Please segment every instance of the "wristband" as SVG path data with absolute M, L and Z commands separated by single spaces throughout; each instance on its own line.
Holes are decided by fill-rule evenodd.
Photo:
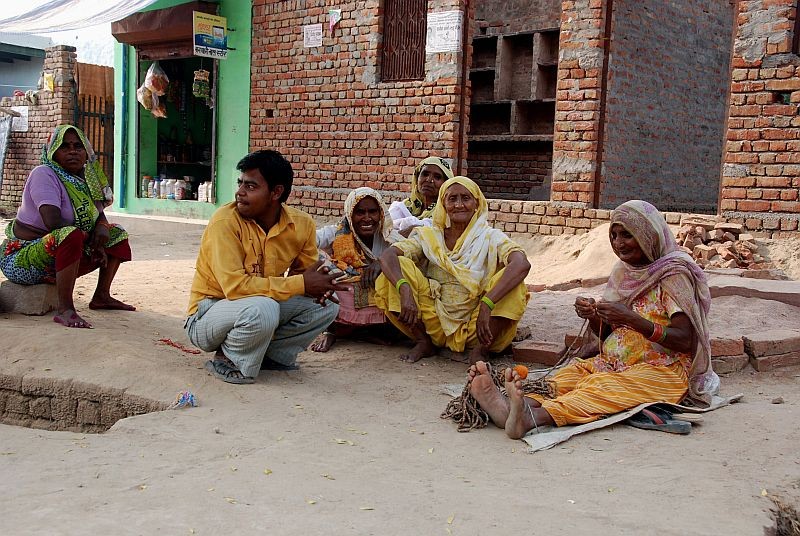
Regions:
M 410 287 L 410 284 L 407 279 L 403 278 L 401 278 L 396 282 L 395 287 L 399 294 L 400 291 L 400 287 L 404 284 L 408 284 Z
M 485 295 L 481 297 L 481 302 L 482 302 L 487 305 L 491 312 L 495 309 L 496 305 L 489 297 Z

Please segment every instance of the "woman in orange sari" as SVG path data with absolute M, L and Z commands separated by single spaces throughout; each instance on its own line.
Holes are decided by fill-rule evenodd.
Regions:
M 619 260 L 612 271 L 603 299 L 598 302 L 590 298 L 576 298 L 575 313 L 588 321 L 591 328 L 602 340 L 601 353 L 594 358 L 576 361 L 559 370 L 553 377 L 557 396 L 553 399 L 545 399 L 537 395 L 523 395 L 519 376 L 511 369 L 506 370 L 507 399 L 494 387 L 485 362 L 479 362 L 470 369 L 471 392 L 497 425 L 505 429 L 510 438 L 519 438 L 538 426 L 553 425 L 582 424 L 650 402 L 678 403 L 683 400 L 699 405 L 708 405 L 719 387 L 719 379 L 711 368 L 709 331 L 706 318 L 710 305 L 710 294 L 703 271 L 688 254 L 681 251 L 663 217 L 653 205 L 636 200 L 624 203 L 612 213 L 609 237 L 613 249 Z

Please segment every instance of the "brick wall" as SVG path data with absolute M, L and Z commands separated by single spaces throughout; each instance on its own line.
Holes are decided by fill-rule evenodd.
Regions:
M 562 3 L 561 24 L 554 138 L 553 147 L 553 170 L 551 200 L 557 204 L 572 204 L 591 206 L 594 201 L 594 188 L 599 154 L 600 114 L 602 87 L 602 73 L 604 56 L 605 10 L 606 1 L 601 0 L 575 0 Z
M 552 149 L 549 143 L 532 144 L 524 143 L 503 142 L 490 144 L 482 143 L 475 150 L 470 145 L 469 158 L 470 176 L 478 183 L 487 198 L 504 199 L 548 200 L 550 193 L 550 179 L 552 164 Z
M 74 75 L 76 63 L 76 48 L 69 46 L 60 45 L 46 49 L 43 71 L 53 74 L 55 83 L 54 92 L 44 91 L 37 91 L 38 102 L 34 104 L 23 98 L 3 98 L 0 107 L 28 106 L 28 132 L 11 132 L 3 170 L 2 190 L 0 188 L 0 212 L 15 213 L 21 201 L 22 189 L 29 173 L 40 161 L 42 147 L 52 130 L 61 123 L 73 121 L 74 93 Z
M 476 34 L 494 35 L 529 31 L 539 29 L 558 27 L 562 0 L 540 0 L 536 1 L 524 0 L 480 0 L 475 7 L 476 26 L 475 26 Z
M 250 142 L 252 149 L 271 147 L 281 151 L 291 160 L 296 171 L 292 203 L 301 205 L 312 214 L 340 214 L 344 198 L 352 187 L 367 185 L 388 193 L 390 198 L 407 196 L 414 165 L 430 154 L 455 159 L 460 145 L 464 156 L 466 144 L 458 138 L 461 104 L 461 53 L 443 53 L 426 55 L 425 80 L 384 83 L 380 78 L 381 4 L 378 0 L 329 1 L 313 7 L 301 0 L 273 1 L 257 0 L 253 4 L 253 28 L 251 82 L 251 119 Z M 323 47 L 303 48 L 303 26 L 322 22 L 323 26 Z M 464 0 L 429 0 L 428 12 L 463 10 Z M 342 8 L 342 19 L 332 33 L 328 31 L 328 7 Z
M 800 58 L 792 52 L 793 29 L 797 15 L 796 0 L 741 0 L 739 5 L 732 71 L 732 79 L 725 159 L 722 172 L 721 212 L 729 219 L 773 231 L 797 231 L 800 217 L 800 131 Z
M 674 211 L 716 213 L 729 83 L 734 8 L 728 0 L 684 0 L 680 2 L 665 2 L 661 0 L 614 0 L 613 8 L 604 130 L 602 182 L 599 207 L 612 208 L 632 198 L 647 199 L 663 210 Z

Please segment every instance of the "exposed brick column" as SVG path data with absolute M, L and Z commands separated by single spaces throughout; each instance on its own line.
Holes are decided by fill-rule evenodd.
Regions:
M 557 86 L 551 200 L 557 203 L 575 203 L 589 207 L 594 203 L 599 152 L 598 138 L 601 130 L 600 115 L 606 8 L 607 0 L 565 0 L 562 5 L 558 78 Z
M 749 229 L 759 231 L 796 231 L 800 217 L 800 115 L 800 58 L 791 52 L 794 22 L 796 15 L 796 0 L 741 0 L 739 4 L 732 68 L 732 80 L 726 148 L 721 183 L 720 210 L 728 219 L 741 222 Z
M 42 147 L 48 136 L 56 126 L 62 123 L 72 123 L 74 115 L 74 76 L 76 65 L 76 47 L 60 45 L 47 48 L 43 68 L 44 72 L 52 74 L 54 78 L 54 92 L 40 90 L 35 93 L 34 102 L 27 98 L 21 97 L 1 99 L 0 107 L 23 106 L 28 107 L 28 132 L 11 132 L 3 172 L 2 190 L 0 190 L 0 210 L 14 214 L 21 201 L 22 189 L 29 173 L 40 161 Z

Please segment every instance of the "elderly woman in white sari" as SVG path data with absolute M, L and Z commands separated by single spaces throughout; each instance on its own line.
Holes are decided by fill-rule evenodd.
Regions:
M 339 224 L 323 227 L 317 231 L 317 246 L 342 273 L 342 280 L 353 284 L 351 290 L 336 292 L 341 305 L 335 322 L 309 347 L 314 351 L 326 353 L 340 336 L 349 336 L 358 331 L 365 332 L 368 340 L 387 340 L 378 336 L 368 337 L 378 329 L 389 327 L 382 311 L 375 306 L 374 290 L 376 277 L 382 272 L 378 259 L 391 243 L 403 237 L 392 230 L 391 222 L 386 220 L 386 213 L 382 196 L 373 188 L 361 187 L 350 192 L 344 204 L 344 217 Z
M 438 348 L 446 347 L 455 352 L 469 351 L 469 359 L 472 363 L 509 347 L 527 303 L 528 295 L 524 280 L 531 267 L 523 250 L 503 233 L 487 224 L 488 204 L 478 186 L 467 177 L 455 177 L 445 182 L 440 189 L 431 227 L 416 227 L 408 239 L 393 244 L 380 258 L 383 274 L 376 282 L 376 302 L 393 324 L 415 341 L 416 345 L 403 359 L 412 362 L 434 355 Z

